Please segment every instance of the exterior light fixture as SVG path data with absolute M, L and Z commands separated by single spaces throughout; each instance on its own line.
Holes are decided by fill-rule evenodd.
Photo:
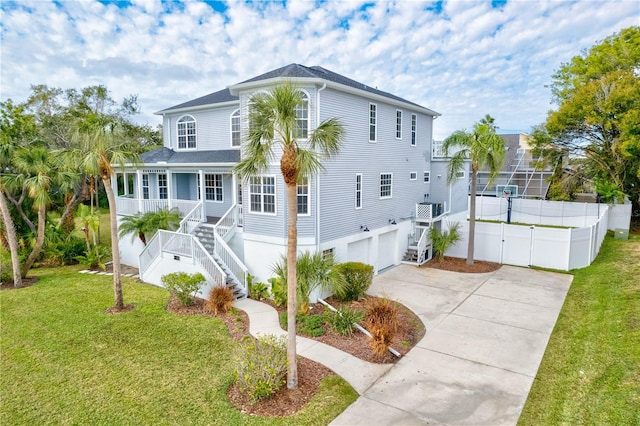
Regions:
M 394 220 L 396 219 L 390 219 L 389 218 L 388 223 L 392 225 L 396 225 L 398 223 Z
M 361 224 L 360 229 L 365 232 L 369 232 L 369 230 L 367 226 L 366 225 L 362 225 Z

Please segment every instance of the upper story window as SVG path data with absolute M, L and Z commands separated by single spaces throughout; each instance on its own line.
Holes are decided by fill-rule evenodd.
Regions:
M 295 138 L 308 138 L 309 122 L 309 97 L 306 92 L 301 92 L 303 100 L 301 104 L 295 107 L 296 121 Z
M 423 182 L 426 183 L 430 183 L 430 171 L 424 171 L 423 178 Z
M 259 176 L 250 178 L 249 192 L 250 212 L 259 213 L 276 214 L 276 210 L 275 199 L 276 195 L 275 190 L 275 176 Z
M 396 110 L 396 139 L 402 139 L 402 111 L 400 110 Z
M 355 209 L 361 209 L 362 207 L 362 174 L 356 174 L 355 187 Z
M 369 142 L 377 142 L 377 104 L 369 104 Z
M 232 113 L 231 118 L 230 128 L 231 134 L 231 146 L 235 147 L 239 147 L 241 144 L 240 120 L 240 112 L 241 111 L 237 110 Z
M 196 149 L 196 123 L 195 118 L 189 115 L 185 115 L 178 120 L 177 125 L 178 149 Z
M 380 198 L 383 199 L 392 197 L 392 173 L 380 173 Z
M 456 175 L 455 175 L 457 179 L 464 179 L 465 177 L 465 171 L 463 170 L 464 171 L 460 171 L 456 172 Z
M 309 183 L 306 177 L 301 184 L 300 182 L 297 186 L 297 211 L 298 215 L 310 215 L 309 206 Z
M 417 180 L 417 172 L 410 172 L 410 180 Z
M 417 138 L 417 115 L 415 114 L 411 114 L 411 146 L 416 146 Z

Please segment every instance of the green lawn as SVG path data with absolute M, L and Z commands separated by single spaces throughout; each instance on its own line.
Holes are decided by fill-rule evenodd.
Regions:
M 632 235 L 629 240 L 617 240 L 607 236 L 595 262 L 589 267 L 573 271 L 575 277 L 567 296 L 530 394 L 519 421 L 520 425 L 640 425 L 640 236 Z
M 315 398 L 297 415 L 282 419 L 252 417 L 239 413 L 227 400 L 225 392 L 234 379 L 229 359 L 233 344 L 223 323 L 210 317 L 172 315 L 164 310 L 169 295 L 165 290 L 124 279 L 124 302 L 137 305 L 133 312 L 107 316 L 103 311 L 113 304 L 112 277 L 78 274 L 79 266 L 50 269 L 35 269 L 33 275 L 40 275 L 40 281 L 32 287 L 0 292 L 1 318 L 0 363 L 0 424 L 183 424 L 187 425 L 208 424 L 232 425 L 241 424 L 327 424 L 357 398 L 355 391 L 339 377 L 333 376 L 325 380 Z

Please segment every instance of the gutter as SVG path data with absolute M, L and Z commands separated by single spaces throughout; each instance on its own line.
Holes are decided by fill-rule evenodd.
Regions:
M 320 171 L 316 175 L 316 251 L 319 252 L 320 250 Z M 320 92 L 327 87 L 326 81 L 321 88 L 317 90 L 316 95 L 317 95 L 316 108 L 316 129 L 320 122 Z

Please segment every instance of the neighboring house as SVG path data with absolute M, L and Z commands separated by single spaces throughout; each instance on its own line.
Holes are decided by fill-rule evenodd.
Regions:
M 248 110 L 252 94 L 291 80 L 303 93 L 306 103 L 297 111 L 301 127 L 306 135 L 322 120 L 336 116 L 344 125 L 346 132 L 340 154 L 324 163 L 326 169 L 298 186 L 298 251 L 318 251 L 335 256 L 338 261 L 359 261 L 373 265 L 376 272 L 402 262 L 422 264 L 432 256 L 426 228 L 438 226 L 446 214 L 466 210 L 468 181 L 467 171 L 450 187 L 446 181 L 446 165 L 441 160 L 431 162 L 433 122 L 440 114 L 422 106 L 355 81 L 321 67 L 291 64 L 234 85 L 220 91 L 157 112 L 163 118 L 164 148 L 143 154 L 143 165 L 118 174 L 113 187 L 117 192 L 117 213 L 121 216 L 167 207 L 178 208 L 185 217 L 178 233 L 160 232 L 144 248 L 139 241 L 124 238 L 120 242 L 124 264 L 139 265 L 141 278 L 158 285 L 161 275 L 177 270 L 204 272 L 210 283 L 235 285 L 242 296 L 247 271 L 263 282 L 272 276 L 271 267 L 286 253 L 287 231 L 285 187 L 277 158 L 266 173 L 242 182 L 233 172 L 233 167 L 241 159 L 243 138 L 248 126 Z
M 544 165 L 540 158 L 534 156 L 532 148 L 530 144 L 531 136 L 523 133 L 517 134 L 505 134 L 499 135 L 505 140 L 506 157 L 501 171 L 492 184 L 489 184 L 489 170 L 485 169 L 479 171 L 475 195 L 494 196 L 498 193 L 502 194 L 505 187 L 513 192 L 517 190 L 518 198 L 545 199 L 549 188 L 548 178 L 553 174 L 548 166 Z M 434 160 L 438 153 L 442 154 L 441 150 L 442 142 L 434 142 Z

